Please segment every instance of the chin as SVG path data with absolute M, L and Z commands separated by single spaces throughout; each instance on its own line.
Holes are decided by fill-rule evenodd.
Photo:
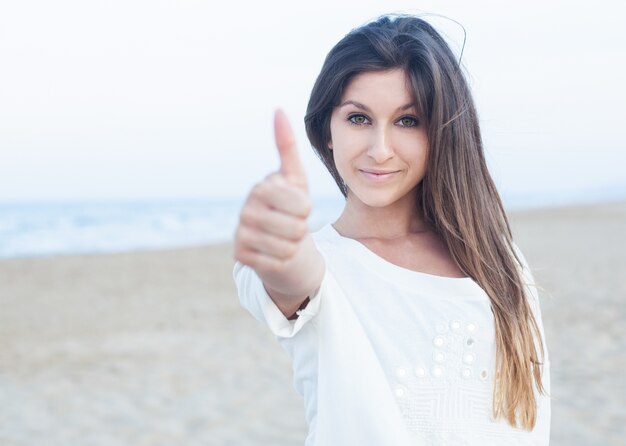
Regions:
M 394 194 L 380 192 L 380 193 L 369 191 L 364 191 L 360 193 L 352 191 L 353 200 L 354 199 L 362 203 L 366 206 L 374 208 L 379 208 L 388 206 L 396 202 L 400 197 Z

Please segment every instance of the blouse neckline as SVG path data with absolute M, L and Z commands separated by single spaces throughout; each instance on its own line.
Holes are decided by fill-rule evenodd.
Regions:
M 478 292 L 484 292 L 480 286 L 470 277 L 454 277 L 442 276 L 414 270 L 399 266 L 385 259 L 374 252 L 362 243 L 357 240 L 343 236 L 337 231 L 330 222 L 320 229 L 322 233 L 326 233 L 328 237 L 337 239 L 343 245 L 351 250 L 359 261 L 363 263 L 367 266 L 374 272 L 393 282 L 398 285 L 403 285 L 412 289 L 419 284 L 431 284 L 438 289 L 447 289 L 452 292 L 466 294 L 475 294 Z

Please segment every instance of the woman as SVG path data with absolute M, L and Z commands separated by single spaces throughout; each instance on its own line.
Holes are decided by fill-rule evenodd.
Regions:
M 235 279 L 243 306 L 271 329 L 293 360 L 295 389 L 303 396 L 310 430 L 306 445 L 384 445 L 430 444 L 435 445 L 548 444 L 550 424 L 549 365 L 537 293 L 528 265 L 513 241 L 505 211 L 485 163 L 477 115 L 468 86 L 452 52 L 438 33 L 424 20 L 410 16 L 384 16 L 350 32 L 329 52 L 311 94 L 305 121 L 308 138 L 347 200 L 338 220 L 310 235 L 305 221 L 311 209 L 304 170 L 299 161 L 292 133 L 282 112 L 276 113 L 275 130 L 282 168 L 255 186 L 243 207 L 235 238 Z

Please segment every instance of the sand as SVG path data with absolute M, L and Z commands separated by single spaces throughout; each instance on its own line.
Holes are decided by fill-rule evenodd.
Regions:
M 4 260 L 0 264 L 0 445 L 237 445 L 303 446 L 307 428 L 301 399 L 293 390 L 291 364 L 271 333 L 240 306 L 232 280 L 232 244 L 183 249 L 119 254 Z M 533 270 L 541 291 L 543 318 L 552 367 L 552 445 L 619 445 L 626 436 L 625 396 L 626 345 L 624 324 L 626 317 L 626 202 L 515 213 L 511 217 L 515 237 Z

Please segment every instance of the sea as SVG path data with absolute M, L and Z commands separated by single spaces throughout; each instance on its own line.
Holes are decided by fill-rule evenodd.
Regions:
M 203 245 L 231 241 L 234 235 L 244 198 L 236 198 L 100 201 L 34 202 L 0 202 L 0 259 L 80 254 L 91 254 L 151 250 Z M 626 199 L 626 188 L 619 188 L 565 193 L 501 195 L 506 208 L 509 211 L 601 202 Z M 314 230 L 329 222 L 334 221 L 340 214 L 345 202 L 340 195 L 336 197 L 313 197 L 313 210 L 309 220 L 309 229 Z

